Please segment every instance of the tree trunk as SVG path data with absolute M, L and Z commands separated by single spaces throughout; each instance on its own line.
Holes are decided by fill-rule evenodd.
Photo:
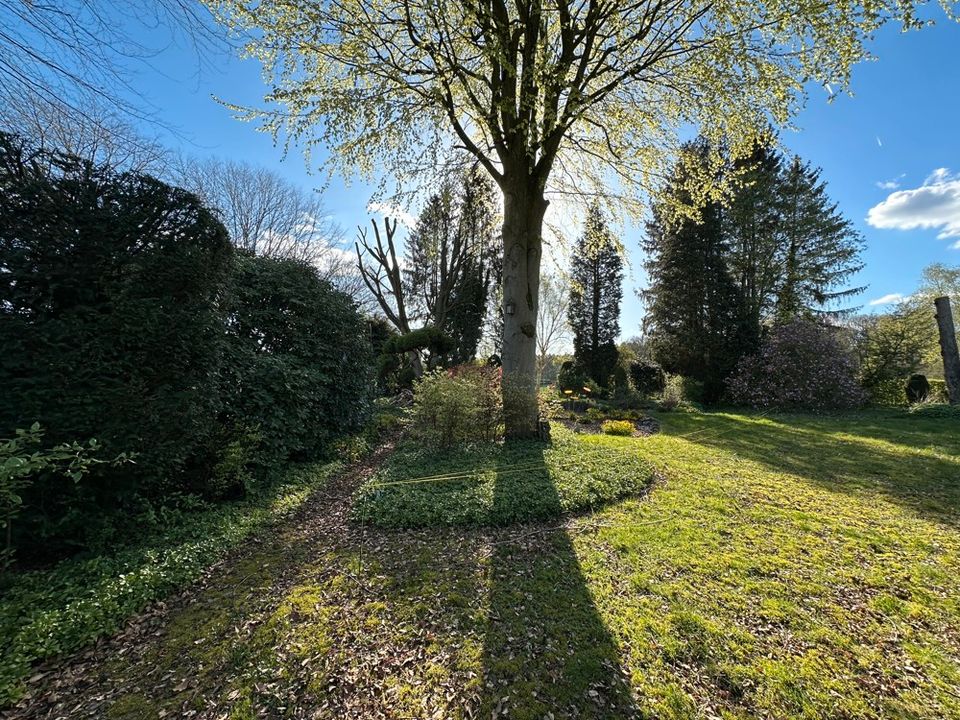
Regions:
M 936 312 L 944 370 L 944 374 L 950 403 L 954 405 L 960 405 L 960 357 L 949 297 L 944 296 L 935 299 Z
M 502 285 L 503 331 L 502 358 L 504 418 L 508 438 L 536 437 L 538 430 L 536 324 L 538 305 L 543 222 L 547 204 L 541 189 L 532 186 L 526 177 L 519 182 L 504 187 L 504 216 L 502 233 L 504 251 Z

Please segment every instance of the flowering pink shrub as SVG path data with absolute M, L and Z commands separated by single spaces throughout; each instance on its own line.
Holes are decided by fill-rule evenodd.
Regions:
M 729 396 L 733 402 L 758 408 L 810 410 L 850 409 L 863 405 L 867 398 L 855 378 L 855 370 L 852 360 L 839 345 L 831 328 L 806 320 L 798 320 L 775 328 L 764 341 L 758 354 L 743 358 L 727 381 Z

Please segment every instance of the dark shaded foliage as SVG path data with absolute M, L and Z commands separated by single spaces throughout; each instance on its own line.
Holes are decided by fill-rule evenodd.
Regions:
M 218 364 L 223 341 L 220 308 L 228 281 L 233 251 L 224 227 L 193 195 L 148 176 L 114 173 L 74 158 L 34 150 L 12 136 L 0 135 L 0 364 L 0 437 L 38 422 L 46 429 L 46 441 L 53 444 L 97 438 L 107 455 L 136 454 L 136 465 L 97 468 L 80 484 L 54 477 L 39 477 L 26 497 L 21 532 L 52 553 L 62 537 L 82 538 L 91 528 L 86 516 L 102 508 L 119 509 L 137 493 L 160 494 L 197 488 L 210 465 L 210 444 L 218 412 Z
M 634 388 L 638 392 L 645 395 L 651 395 L 659 393 L 663 391 L 665 379 L 664 373 L 662 369 L 658 364 L 647 361 L 638 361 L 630 364 L 629 371 L 630 378 Z
M 905 392 L 908 402 L 912 404 L 925 401 L 929 395 L 931 387 L 929 382 L 925 376 L 921 374 L 912 374 L 908 379 L 905 386 Z
M 743 358 L 729 380 L 730 398 L 737 403 L 754 407 L 782 410 L 810 410 L 815 411 L 856 408 L 865 403 L 867 397 L 856 381 L 854 364 L 837 341 L 837 329 L 807 320 L 798 320 L 774 328 L 764 340 L 758 353 Z
M 351 298 L 320 278 L 312 265 L 296 260 L 259 257 L 240 252 L 237 258 L 227 319 L 227 340 L 223 371 L 224 426 L 236 433 L 251 432 L 257 439 L 257 461 L 263 471 L 278 469 L 287 459 L 310 460 L 324 456 L 334 438 L 358 430 L 368 415 L 373 388 L 372 353 L 367 327 Z M 385 347 L 397 338 L 391 338 L 383 343 Z
M 574 356 L 576 364 L 599 385 L 605 388 L 618 360 L 616 341 L 619 331 L 619 317 L 622 295 L 623 261 L 618 247 L 599 206 L 595 204 L 590 207 L 584 229 L 573 257 L 571 272 L 571 295 L 568 313 L 570 327 L 573 332 Z

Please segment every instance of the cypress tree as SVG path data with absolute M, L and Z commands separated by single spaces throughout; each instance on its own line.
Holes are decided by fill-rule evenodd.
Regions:
M 588 210 L 585 226 L 572 261 L 571 274 L 571 294 L 569 310 L 569 322 L 574 335 L 574 361 L 598 384 L 605 388 L 618 360 L 616 341 L 619 331 L 619 315 L 622 296 L 623 261 L 615 239 L 598 204 L 594 203 Z

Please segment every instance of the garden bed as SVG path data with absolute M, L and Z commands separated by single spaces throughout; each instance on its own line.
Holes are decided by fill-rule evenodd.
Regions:
M 612 438 L 582 435 L 554 424 L 551 443 L 529 441 L 480 445 L 472 448 L 446 451 L 428 450 L 409 442 L 401 446 L 379 471 L 360 489 L 354 511 L 356 519 L 386 527 L 421 527 L 435 525 L 504 525 L 520 521 L 544 519 L 597 507 L 627 496 L 641 493 L 651 482 L 653 470 L 648 462 L 616 446 Z

